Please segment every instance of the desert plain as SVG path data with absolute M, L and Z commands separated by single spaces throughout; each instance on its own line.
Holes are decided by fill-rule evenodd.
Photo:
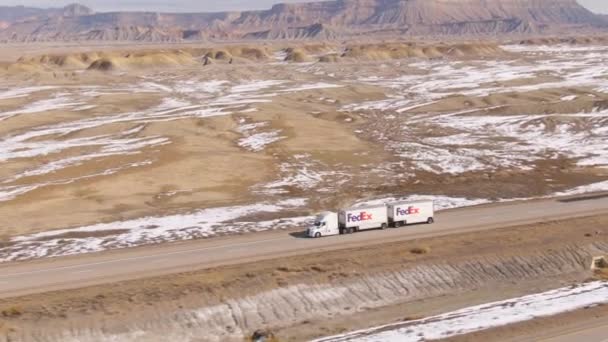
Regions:
M 239 236 L 264 231 L 301 232 L 319 211 L 397 199 L 434 199 L 437 210 L 608 192 L 608 46 L 602 37 L 579 39 L 532 39 L 440 41 L 391 40 L 379 41 L 135 45 L 45 46 L 32 49 L 11 45 L 1 51 L 0 83 L 0 261 L 5 263 L 110 251 L 169 242 Z M 264 261 L 90 287 L 0 299 L 2 340 L 77 341 L 108 339 L 150 341 L 165 332 L 177 340 L 241 340 L 258 329 L 270 329 L 279 341 L 320 338 L 397 321 L 411 321 L 468 306 L 604 279 L 606 275 L 589 270 L 592 256 L 606 253 L 606 215 L 592 216 L 516 226 L 482 234 L 467 234 L 382 244 L 380 257 L 377 246 Z

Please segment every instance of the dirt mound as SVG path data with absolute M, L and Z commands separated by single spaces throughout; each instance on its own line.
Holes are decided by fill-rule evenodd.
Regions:
M 566 44 L 576 45 L 595 44 L 603 44 L 608 43 L 608 36 L 576 36 L 574 37 L 549 37 L 533 38 L 521 40 L 517 43 L 521 45 L 543 45 Z
M 300 49 L 310 54 L 321 54 L 333 52 L 337 51 L 337 49 L 336 45 L 332 44 L 324 43 L 314 43 L 310 44 L 303 44 L 299 46 Z
M 215 60 L 229 60 L 233 58 L 232 54 L 226 50 L 220 50 L 213 50 L 209 52 L 208 51 L 204 56 Z
M 14 63 L 7 65 L 4 69 L 20 70 L 24 72 L 43 70 L 95 70 L 99 71 L 148 69 L 156 67 L 167 68 L 185 66 L 206 65 L 218 62 L 230 63 L 235 59 L 245 62 L 252 61 L 261 61 L 269 59 L 270 51 L 265 47 L 241 46 L 230 46 L 225 48 L 181 49 L 144 50 L 136 51 L 88 52 L 51 55 L 47 54 L 35 56 L 21 57 Z M 308 59 L 304 54 L 294 53 L 294 61 Z
M 300 49 L 296 48 L 289 48 L 284 51 L 288 54 L 287 55 L 284 61 L 300 63 L 307 62 L 311 61 L 312 59 L 306 52 Z
M 117 68 L 115 61 L 109 58 L 103 58 L 95 61 L 87 68 L 88 70 L 107 71 L 113 70 Z
M 327 55 L 322 56 L 319 58 L 319 62 L 326 63 L 335 63 L 339 62 L 340 56 L 337 54 L 329 54 Z
M 461 57 L 478 56 L 496 56 L 505 52 L 497 45 L 489 43 L 468 43 L 449 45 L 445 44 L 429 45 L 425 45 L 414 43 L 383 43 L 381 44 L 373 44 L 353 45 L 348 47 L 340 57 L 361 60 L 382 60 L 412 58 L 437 58 L 447 56 Z
M 88 69 L 93 70 L 106 71 L 116 69 L 142 69 L 156 67 L 174 67 L 192 65 L 198 63 L 192 55 L 186 52 L 179 50 L 174 51 L 144 52 L 115 56 L 109 56 L 98 59 L 94 61 L 89 65 Z
M 80 54 L 50 55 L 42 55 L 28 58 L 24 57 L 19 58 L 17 62 L 22 62 L 26 63 L 35 64 L 45 65 L 51 67 L 58 67 L 68 69 L 82 69 L 89 65 L 91 61 L 99 58 L 99 55 L 95 53 L 92 54 L 82 53 Z
M 184 49 L 183 51 L 188 53 L 193 56 L 197 57 L 200 59 L 206 57 L 216 61 L 244 60 L 255 61 L 262 61 L 270 59 L 272 53 L 270 49 L 264 46 L 233 45 L 227 45 L 229 46 L 224 46 L 212 48 L 196 48 Z
M 229 48 L 228 50 L 233 56 L 253 60 L 264 60 L 268 59 L 270 55 L 269 51 L 265 48 L 255 47 L 235 47 L 233 48 Z
M 34 73 L 46 71 L 46 69 L 43 65 L 39 64 L 22 61 L 18 61 L 20 62 L 13 63 L 6 65 L 3 69 L 8 73 Z

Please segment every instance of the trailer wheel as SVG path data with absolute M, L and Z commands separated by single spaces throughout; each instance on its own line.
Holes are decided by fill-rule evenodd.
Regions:
M 386 223 L 382 223 L 381 227 L 379 227 L 383 230 L 387 228 L 387 224 Z
M 431 224 L 434 223 L 434 219 L 431 217 L 430 216 L 427 220 L 427 224 Z
M 353 228 L 349 228 L 351 227 L 347 228 L 347 234 L 352 234 L 353 232 Z
M 320 232 L 316 232 L 318 233 L 315 233 L 314 237 L 316 238 L 320 238 L 321 237 L 321 233 Z

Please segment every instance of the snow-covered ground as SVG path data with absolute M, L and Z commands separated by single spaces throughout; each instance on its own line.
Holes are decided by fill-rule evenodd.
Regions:
M 340 108 L 345 112 L 368 111 L 380 111 L 386 113 L 387 119 L 394 119 L 396 115 L 407 118 L 400 134 L 395 138 L 396 133 L 388 137 L 385 131 L 386 126 L 379 126 L 378 131 L 372 133 L 376 139 L 383 142 L 400 157 L 413 163 L 417 169 L 440 174 L 445 173 L 458 174 L 471 171 L 494 170 L 509 168 L 526 169 L 532 162 L 561 156 L 578 159 L 578 165 L 608 167 L 608 144 L 604 143 L 608 132 L 608 110 L 596 107 L 592 111 L 551 114 L 479 115 L 485 112 L 500 109 L 500 105 L 456 111 L 416 114 L 415 109 L 432 104 L 456 95 L 478 99 L 483 96 L 512 93 L 524 93 L 534 91 L 587 87 L 596 92 L 605 92 L 608 87 L 608 47 L 592 47 L 588 49 L 560 46 L 550 49 L 522 46 L 506 46 L 505 49 L 535 56 L 538 51 L 542 51 L 545 58 L 541 61 L 528 61 L 519 59 L 465 61 L 451 60 L 410 62 L 407 66 L 418 72 L 404 74 L 399 73 L 395 76 L 361 75 L 350 82 L 374 85 L 387 89 L 387 99 L 351 103 Z M 554 103 L 575 101 L 581 97 L 594 98 L 594 93 L 579 95 L 572 94 L 545 101 Z M 435 134 L 425 137 L 429 130 Z M 531 80 L 527 85 L 520 80 Z M 444 132 L 442 136 L 437 136 L 438 131 Z
M 5 120 L 16 115 L 25 114 L 38 113 L 52 110 L 71 109 L 77 111 L 85 109 L 89 109 L 92 107 L 82 107 L 87 103 L 74 100 L 62 93 L 58 93 L 53 98 L 45 99 L 27 104 L 22 108 L 17 110 L 4 112 L 0 113 L 0 121 Z
M 435 172 L 460 173 L 467 171 L 513 167 L 523 168 L 532 161 L 562 156 L 579 159 L 578 164 L 582 166 L 608 166 L 608 146 L 604 137 L 608 136 L 608 110 L 597 110 L 591 113 L 495 116 L 467 115 L 442 115 L 431 118 L 425 118 L 425 122 L 457 133 L 441 137 L 423 138 L 420 143 L 403 144 L 400 148 L 425 170 Z
M 285 137 L 280 136 L 280 131 L 276 131 L 264 132 L 252 134 L 244 138 L 239 140 L 238 145 L 246 148 L 250 150 L 255 152 L 263 150 L 266 146 L 280 140 L 284 139 Z
M 132 220 L 111 222 L 51 231 L 15 237 L 10 240 L 11 246 L 0 248 L 0 262 L 86 253 L 162 242 L 203 238 L 249 231 L 258 231 L 302 227 L 315 217 L 288 217 L 266 221 L 254 221 L 240 219 L 251 215 L 261 213 L 273 213 L 305 207 L 308 201 L 303 198 L 292 198 L 273 203 L 263 203 L 230 207 L 219 207 L 200 210 L 189 213 L 164 216 L 146 217 Z M 436 200 L 438 210 L 481 204 L 487 200 L 474 200 L 462 198 L 451 198 L 443 196 L 411 196 L 410 200 L 429 199 Z M 301 179 L 303 186 L 312 180 L 300 174 Z M 382 199 L 374 202 L 382 203 L 392 199 Z
M 0 93 L 0 100 L 18 98 L 25 97 L 37 92 L 48 90 L 56 89 L 59 87 L 53 86 L 38 86 L 22 87 L 22 88 L 6 86 L 1 88 Z
M 190 213 L 151 217 L 143 217 L 138 219 L 105 223 L 73 228 L 54 230 L 11 238 L 11 246 L 0 248 L 0 262 L 86 253 L 172 241 L 205 238 L 234 233 L 303 227 L 312 220 L 315 216 L 285 217 L 278 219 L 263 221 L 241 220 L 246 216 L 261 213 L 272 213 L 305 207 L 308 200 L 304 198 L 292 198 L 273 203 L 262 203 L 230 207 L 221 207 L 198 210 Z M 356 202 L 353 206 L 373 205 L 396 201 L 433 200 L 437 211 L 484 204 L 493 202 L 488 199 L 451 197 L 438 195 L 412 195 L 403 197 L 388 197 Z M 303 189 L 310 189 L 320 182 L 319 175 L 303 169 L 294 175 L 253 190 L 271 194 L 282 194 L 282 185 L 298 186 Z M 545 197 L 560 196 L 567 196 L 600 191 L 608 191 L 608 181 L 575 188 Z M 509 199 L 509 201 L 526 200 L 528 198 Z M 307 156 L 299 156 L 305 161 Z
M 103 223 L 74 228 L 56 230 L 16 237 L 11 240 L 12 246 L 0 248 L 0 262 L 86 253 L 141 245 L 162 242 L 201 238 L 248 231 L 256 231 L 296 227 L 311 219 L 310 217 L 294 217 L 265 221 L 242 220 L 245 216 L 261 213 L 272 213 L 304 206 L 307 200 L 294 198 L 271 204 L 264 203 L 230 207 L 222 207 L 199 210 L 190 213 L 151 217 L 144 217 L 131 220 Z
M 316 160 L 309 154 L 295 154 L 290 160 L 283 162 L 279 165 L 279 172 L 277 180 L 254 187 L 254 191 L 261 193 L 274 194 L 286 193 L 285 188 L 292 187 L 302 190 L 314 190 L 318 192 L 324 193 L 332 191 L 351 179 L 347 172 L 334 170 L 326 165 Z
M 374 85 L 385 89 L 389 99 L 371 101 L 355 98 L 338 110 L 382 112 L 391 129 L 403 117 L 418 130 L 402 127 L 404 139 L 390 140 L 382 130 L 378 141 L 400 158 L 382 165 L 369 172 L 383 172 L 390 163 L 408 162 L 413 166 L 389 177 L 409 177 L 421 170 L 438 174 L 493 170 L 508 168 L 527 169 L 534 161 L 563 156 L 576 159 L 579 166 L 608 167 L 608 110 L 599 108 L 581 113 L 492 115 L 483 112 L 502 108 L 497 106 L 442 113 L 416 113 L 416 109 L 456 95 L 476 96 L 557 88 L 588 87 L 598 92 L 608 92 L 608 48 L 597 47 L 585 49 L 559 46 L 551 49 L 507 45 L 506 49 L 534 56 L 542 52 L 549 57 L 542 61 L 508 60 L 499 61 L 413 60 L 386 63 L 405 63 L 414 72 L 367 76 L 364 71 L 341 76 L 331 72 L 332 80 L 244 79 L 240 80 L 204 79 L 190 75 L 186 79 L 160 75 L 144 77 L 134 84 L 91 85 L 58 87 L 52 86 L 0 87 L 0 100 L 20 101 L 28 96 L 37 98 L 0 113 L 0 121 L 9 122 L 21 118 L 37 118 L 42 113 L 55 112 L 68 113 L 56 122 L 11 131 L 0 137 L 0 167 L 9 164 L 15 172 L 0 179 L 0 203 L 10 201 L 37 189 L 120 173 L 130 169 L 150 166 L 157 162 L 156 153 L 174 141 L 159 130 L 150 135 L 146 130 L 150 123 L 239 114 L 250 118 L 239 123 L 235 145 L 252 152 L 268 153 L 272 144 L 278 144 L 290 134 L 289 129 L 272 127 L 270 122 L 253 122 L 259 107 L 287 94 L 360 85 Z M 187 214 L 145 218 L 59 230 L 13 238 L 11 247 L 0 248 L 0 260 L 8 260 L 79 253 L 157 242 L 298 225 L 306 218 L 287 218 L 280 222 L 238 222 L 240 216 L 262 211 L 280 212 L 293 206 L 262 201 L 248 206 L 206 209 Z M 353 179 L 348 170 L 332 168 L 304 152 L 278 159 L 276 179 L 252 187 L 251 192 L 265 196 L 285 195 L 293 189 L 325 195 Z M 99 114 L 95 101 L 106 95 L 127 95 L 134 93 L 158 98 L 148 108 Z M 405 199 L 434 199 L 438 210 L 487 203 L 490 199 L 419 195 Z M 84 168 L 78 173 L 60 171 L 117 156 L 138 156 L 138 162 L 132 160 L 110 165 L 98 162 L 94 168 Z M 335 95 L 310 94 L 310 104 L 327 106 L 345 101 Z M 608 182 L 601 182 L 555 194 L 565 195 L 608 190 Z M 330 75 L 318 65 L 299 65 L 295 73 Z M 554 101 L 575 103 L 587 95 L 558 93 Z M 222 210 L 233 213 L 234 217 L 217 217 L 215 213 Z M 509 81 L 533 79 L 542 74 L 542 78 L 530 84 Z M 82 233 L 104 237 L 71 238 Z M 108 126 L 117 127 L 109 133 L 98 133 Z M 89 115 L 80 115 L 83 110 L 95 110 Z M 354 120 L 349 116 L 344 124 Z M 29 159 L 37 162 L 23 163 Z
M 203 80 L 192 79 L 167 81 L 164 77 L 147 77 L 140 83 L 133 85 L 94 86 L 90 85 L 63 87 L 59 93 L 54 86 L 28 87 L 0 90 L 0 99 L 32 96 L 41 92 L 50 92 L 48 98 L 25 104 L 22 108 L 0 113 L 0 121 L 18 116 L 45 113 L 51 111 L 74 112 L 96 108 L 88 103 L 105 94 L 158 93 L 162 98 L 161 103 L 144 110 L 81 118 L 54 124 L 37 126 L 25 131 L 10 133 L 0 138 L 0 163 L 42 157 L 49 160 L 45 165 L 24 169 L 10 177 L 0 180 L 0 201 L 11 200 L 30 191 L 51 185 L 67 184 L 83 179 L 118 173 L 135 165 L 131 162 L 103 170 L 93 170 L 88 174 L 45 182 L 36 181 L 28 184 L 26 178 L 53 173 L 91 161 L 121 155 L 134 155 L 171 143 L 170 137 L 160 136 L 141 136 L 146 123 L 228 115 L 236 112 L 253 114 L 256 110 L 255 104 L 270 102 L 277 94 L 336 87 L 340 85 L 326 83 L 300 84 L 285 80 L 258 80 L 234 82 L 223 80 Z M 261 151 L 269 144 L 285 138 L 280 135 L 280 130 L 265 132 L 242 132 L 246 135 L 238 142 L 239 146 L 252 151 Z M 72 133 L 87 131 L 114 124 L 128 125 L 123 131 L 109 134 L 69 138 Z M 79 151 L 77 155 L 59 157 L 59 155 Z M 154 158 L 149 158 L 147 163 L 154 163 Z
M 608 303 L 608 283 L 597 281 L 574 286 L 566 287 L 550 291 L 502 301 L 475 306 L 427 318 L 400 323 L 391 324 L 335 336 L 318 339 L 314 342 L 370 341 L 397 342 L 415 342 L 441 339 L 534 319 L 540 317 L 550 316 L 583 308 L 588 306 Z

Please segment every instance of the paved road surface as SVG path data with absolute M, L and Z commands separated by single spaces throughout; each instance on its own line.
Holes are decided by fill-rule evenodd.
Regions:
M 394 241 L 398 241 L 451 234 L 486 230 L 522 224 L 604 213 L 608 213 L 608 196 L 580 201 L 564 202 L 556 200 L 543 200 L 465 208 L 442 212 L 437 215 L 435 224 L 410 226 L 404 228 L 363 232 L 351 235 L 311 239 L 298 237 L 285 231 L 276 231 L 177 243 L 164 244 L 70 257 L 52 258 L 26 262 L 0 264 L 0 298 L 61 289 L 73 288 L 156 275 L 162 275 L 220 265 L 235 264 L 251 261 Z

